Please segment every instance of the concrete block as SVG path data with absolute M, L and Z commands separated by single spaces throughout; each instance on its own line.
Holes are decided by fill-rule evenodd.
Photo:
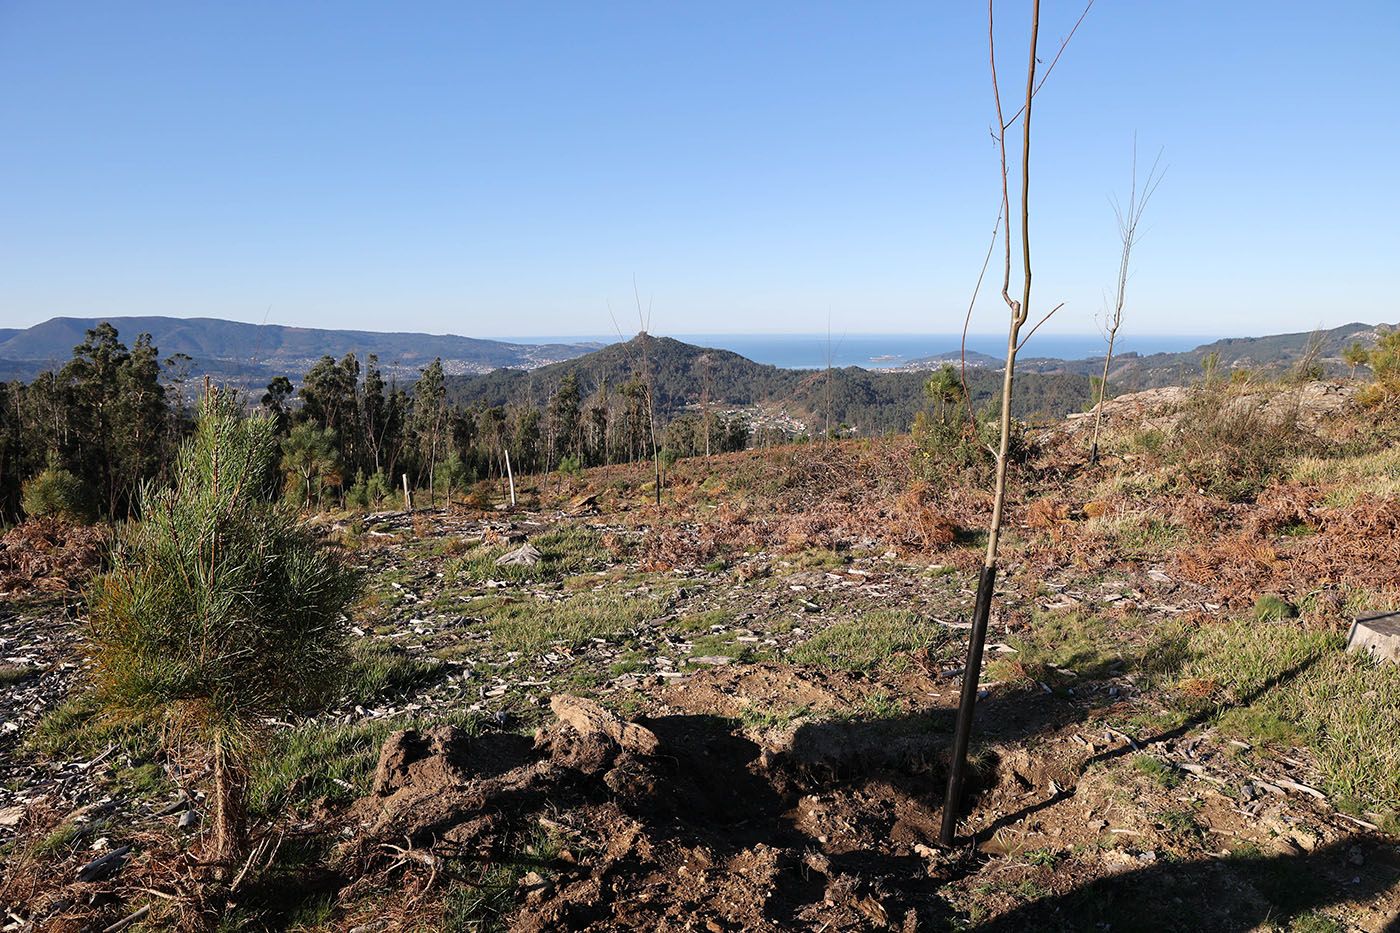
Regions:
M 1348 651 L 1367 651 L 1377 659 L 1400 664 L 1400 612 L 1362 618 L 1355 620 L 1348 635 L 1347 646 Z

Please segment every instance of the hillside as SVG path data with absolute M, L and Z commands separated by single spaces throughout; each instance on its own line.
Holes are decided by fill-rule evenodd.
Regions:
M 1344 649 L 1350 620 L 1400 606 L 1400 488 L 1394 411 L 1359 408 L 1356 383 L 1220 384 L 1122 399 L 1111 407 L 1099 463 L 1072 422 L 1033 432 L 1010 477 L 1005 552 L 980 680 L 974 779 L 953 850 L 935 845 L 988 510 L 986 469 L 949 469 L 938 448 L 909 436 L 787 445 L 677 461 L 657 507 L 645 463 L 515 478 L 516 506 L 495 478 L 470 486 L 446 508 L 318 514 L 310 523 L 365 579 L 366 593 L 347 613 L 352 646 L 343 683 L 325 709 L 268 723 L 249 792 L 254 860 L 225 928 L 260 930 L 754 930 L 1151 930 L 1390 931 L 1400 906 L 1400 669 Z M 104 530 L 46 521 L 16 527 L 0 541 L 0 849 L 0 896 L 20 929 L 119 929 L 130 916 L 164 930 L 203 903 L 197 881 L 212 804 L 175 778 L 147 723 L 119 731 L 98 713 L 90 670 L 95 649 L 76 598 L 106 551 Z M 537 550 L 534 564 L 506 561 L 525 541 Z M 1171 922 L 1126 925 L 1135 914 Z
M 1223 338 L 1188 351 L 1147 354 L 1128 352 L 1115 355 L 1110 380 L 1118 392 L 1189 383 L 1202 373 L 1203 360 L 1216 353 L 1222 371 L 1247 370 L 1276 374 L 1292 367 L 1309 354 L 1326 375 L 1335 375 L 1350 371 L 1342 356 L 1343 349 L 1356 341 L 1368 348 L 1373 347 L 1379 334 L 1400 325 L 1351 323 L 1328 330 L 1250 337 Z M 1026 356 L 1018 359 L 1018 372 L 1100 376 L 1103 364 L 1103 356 L 1072 360 L 1044 357 Z M 949 360 L 957 361 L 959 353 L 953 351 L 910 362 L 904 369 L 929 370 Z M 968 353 L 968 366 L 1000 367 L 1002 360 L 985 354 Z
M 452 335 L 307 328 L 268 324 L 252 324 L 209 318 L 148 317 L 53 318 L 24 330 L 0 330 L 0 378 L 29 378 L 36 372 L 66 360 L 87 331 L 101 321 L 109 321 L 129 343 L 142 333 L 149 333 L 163 357 L 179 353 L 192 357 L 195 371 L 217 377 L 299 376 L 322 356 L 340 357 L 352 352 L 362 359 L 368 354 L 377 354 L 386 373 L 415 377 L 418 369 L 440 356 L 448 373 L 482 372 L 501 367 L 530 367 L 569 358 L 592 349 L 597 345 L 550 344 L 540 345 L 519 344 Z
M 513 403 L 541 404 L 552 395 L 565 375 L 573 374 L 585 396 L 605 384 L 614 390 L 641 372 L 644 357 L 652 375 L 658 413 L 665 418 L 699 404 L 706 394 L 713 405 L 737 407 L 776 407 L 811 425 L 826 419 L 827 373 L 823 370 L 791 370 L 754 362 L 732 352 L 690 345 L 670 338 L 642 334 L 623 344 L 615 344 L 577 358 L 528 371 L 500 370 L 486 374 L 449 377 L 448 392 L 453 402 L 498 405 Z M 916 413 L 927 406 L 924 390 L 927 372 L 866 370 L 855 366 L 831 371 L 830 405 L 833 423 L 847 425 L 866 435 L 907 429 Z M 1088 377 L 1071 373 L 1029 374 L 1017 384 L 1016 411 L 1023 418 L 1059 417 L 1081 409 L 1091 400 Z M 969 390 L 976 405 L 990 401 L 1000 389 L 1001 376 L 987 367 L 968 367 Z

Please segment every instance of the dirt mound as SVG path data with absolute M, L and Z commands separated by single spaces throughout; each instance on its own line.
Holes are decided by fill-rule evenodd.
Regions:
M 700 672 L 688 678 L 685 683 L 669 687 L 663 695 L 664 702 L 676 709 L 737 717 L 756 712 L 772 713 L 795 710 L 829 712 L 844 708 L 859 700 L 868 687 L 850 683 L 849 678 L 837 673 L 805 671 L 799 676 L 789 667 L 772 663 L 751 665 L 741 668 L 721 668 Z
M 363 870 L 406 851 L 493 859 L 509 855 L 510 842 L 531 826 L 545 826 L 558 836 L 562 848 L 547 868 L 552 878 L 531 877 L 514 929 L 622 929 L 780 930 L 820 920 L 841 927 L 911 929 L 944 916 L 934 895 L 939 883 L 924 851 L 936 834 L 943 754 L 939 741 L 865 733 L 859 723 L 799 727 L 782 748 L 767 748 L 735 731 L 733 720 L 702 714 L 665 715 L 628 723 L 587 699 L 555 696 L 551 705 L 561 719 L 530 740 L 501 732 L 473 736 L 454 728 L 396 733 L 384 743 L 373 791 L 350 811 L 364 830 L 341 854 Z

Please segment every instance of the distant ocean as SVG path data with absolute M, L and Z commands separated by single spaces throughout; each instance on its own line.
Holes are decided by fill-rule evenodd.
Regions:
M 959 349 L 961 334 L 831 334 L 832 365 L 839 367 L 856 366 L 871 369 L 899 367 L 915 360 Z M 796 369 L 818 369 L 827 366 L 827 334 L 667 334 L 686 343 L 729 350 L 761 363 Z M 1103 354 L 1105 343 L 1100 335 L 1037 334 L 1021 353 L 1025 356 L 1075 360 Z M 1186 351 L 1220 338 L 1200 335 L 1122 335 L 1115 352 L 1157 353 Z M 1004 359 L 1006 346 L 1006 334 L 968 334 L 968 349 Z M 616 337 L 576 336 L 517 338 L 522 343 L 585 342 L 615 343 Z

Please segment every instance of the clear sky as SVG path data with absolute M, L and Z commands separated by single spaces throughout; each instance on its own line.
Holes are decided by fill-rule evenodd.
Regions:
M 54 315 L 175 314 L 317 326 L 452 332 L 478 336 L 609 333 L 608 299 L 632 330 L 631 277 L 654 302 L 654 332 L 819 331 L 830 317 L 840 331 L 941 332 L 957 330 L 986 247 L 998 200 L 983 5 L 969 0 L 743 2 L 92 3 L 0 2 L 0 326 L 25 326 Z M 1035 105 L 1032 197 L 1037 303 L 1068 302 L 1051 328 L 1089 332 L 1116 270 L 1117 244 L 1109 196 L 1127 190 L 1132 137 L 1147 154 L 1165 146 L 1169 171 L 1146 220 L 1125 325 L 1144 333 L 1257 334 L 1400 317 L 1393 283 L 1400 260 L 1400 199 L 1393 177 L 1400 145 L 1398 0 L 1098 0 Z M 1001 68 L 1010 95 L 1023 79 L 1025 0 L 999 4 Z M 1047 61 L 1081 10 L 1077 3 L 1045 0 L 1041 44 Z M 974 330 L 1002 328 L 1003 309 L 984 300 Z

